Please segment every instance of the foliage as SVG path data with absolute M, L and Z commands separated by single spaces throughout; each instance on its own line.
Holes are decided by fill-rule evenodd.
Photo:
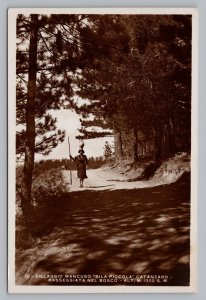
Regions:
M 108 141 L 106 141 L 104 147 L 104 156 L 106 161 L 111 161 L 111 160 L 113 156 L 112 144 L 111 146 Z
M 32 186 L 32 199 L 35 205 L 40 206 L 48 206 L 50 201 L 51 203 L 54 198 L 56 202 L 57 201 L 62 198 L 65 193 L 68 192 L 68 188 L 64 182 L 62 176 L 61 168 L 53 168 L 48 171 L 43 173 L 35 178 L 34 178 Z
M 35 111 L 35 152 L 45 155 L 49 154 L 51 150 L 64 140 L 65 132 L 57 129 L 56 124 L 57 120 L 49 112 L 50 110 L 70 107 L 70 100 L 74 93 L 73 92 L 72 82 L 75 71 L 78 65 L 78 59 L 80 48 L 78 40 L 78 31 L 81 26 L 81 16 L 75 15 L 38 15 L 37 24 L 38 37 L 37 44 L 36 90 L 33 108 Z M 17 158 L 23 157 L 25 150 L 25 142 L 27 133 L 26 124 L 26 117 L 28 110 L 28 92 L 29 80 L 28 75 L 30 66 L 29 57 L 30 38 L 32 25 L 31 20 L 31 16 L 22 15 L 18 15 L 17 22 L 17 51 L 16 55 L 17 61 L 17 74 L 16 95 L 17 101 L 16 105 L 17 109 L 16 117 L 17 121 Z
M 131 16 L 123 15 L 92 15 L 88 16 L 74 15 L 58 15 L 44 16 L 40 15 L 39 20 L 38 47 L 38 63 L 36 108 L 36 144 L 35 151 L 46 155 L 63 140 L 65 133 L 56 129 L 56 121 L 47 111 L 51 109 L 58 109 L 62 107 L 73 108 L 82 115 L 80 134 L 77 138 L 97 138 L 114 134 L 113 130 L 116 129 L 124 132 L 137 127 L 137 131 L 144 131 L 148 137 L 154 139 L 159 135 L 162 155 L 168 155 L 171 149 L 185 150 L 191 145 L 188 140 L 190 124 L 191 86 L 191 16 L 171 15 L 135 15 Z M 19 15 L 17 22 L 17 120 L 20 130 L 17 134 L 17 154 L 21 155 L 24 151 L 25 129 L 24 130 L 28 79 L 28 44 L 30 21 L 28 16 Z M 78 106 L 72 98 L 75 86 L 75 93 L 84 99 L 88 99 L 91 103 Z M 86 25 L 82 20 L 87 19 Z M 167 143 L 162 142 L 166 139 Z
M 45 163 L 35 163 L 34 173 L 32 187 L 32 201 L 33 205 L 46 205 L 48 200 L 49 201 L 54 198 L 55 199 L 61 198 L 68 190 L 68 188 L 65 184 L 63 180 L 62 174 L 61 161 L 53 162 L 49 162 L 45 161 Z M 16 174 L 17 196 L 17 200 L 20 201 L 19 197 L 21 194 L 21 188 L 22 166 L 18 166 L 16 170 Z
M 78 95 L 91 102 L 75 108 L 82 116 L 81 121 L 82 127 L 78 138 L 92 138 L 111 135 L 117 131 L 127 136 L 130 134 L 130 142 L 132 151 L 129 155 L 134 155 L 135 148 L 144 147 L 149 143 L 148 151 L 153 151 L 155 160 L 159 160 L 172 155 L 177 151 L 190 150 L 191 86 L 191 16 L 165 15 L 141 15 L 125 16 L 111 15 L 107 16 L 91 16 L 89 19 L 91 23 L 90 27 L 87 31 L 87 35 L 90 39 L 94 51 L 87 57 L 86 66 L 81 73 L 77 74 Z M 139 137 L 145 135 L 144 141 Z

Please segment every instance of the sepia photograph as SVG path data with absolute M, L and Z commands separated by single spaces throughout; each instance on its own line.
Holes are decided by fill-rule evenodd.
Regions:
M 48 292 L 194 292 L 196 287 L 196 260 L 197 152 L 196 132 L 197 118 L 197 13 L 195 9 L 57 9 L 22 9 L 9 9 L 8 23 L 9 105 L 8 115 L 9 147 L 9 197 L 9 292 Z

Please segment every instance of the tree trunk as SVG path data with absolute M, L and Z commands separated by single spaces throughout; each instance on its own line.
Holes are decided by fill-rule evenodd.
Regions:
M 176 147 L 175 138 L 174 127 L 171 116 L 166 125 L 165 123 L 164 128 L 162 140 L 162 153 L 164 158 L 167 158 L 173 156 L 176 152 Z
M 117 163 L 122 160 L 123 156 L 122 144 L 121 133 L 120 131 L 115 130 L 114 133 L 114 137 L 115 153 L 115 159 L 116 163 Z
M 175 140 L 174 125 L 171 117 L 170 116 L 169 123 L 169 131 L 168 138 L 169 154 L 170 156 L 174 155 L 176 152 L 176 144 Z
M 31 30 L 30 35 L 29 58 L 28 83 L 28 91 L 26 111 L 26 129 L 25 152 L 25 157 L 22 177 L 21 188 L 21 196 L 22 194 L 21 200 L 22 208 L 24 215 L 29 216 L 31 209 L 31 195 L 32 179 L 34 163 L 35 141 L 35 109 L 36 87 L 37 61 L 37 52 L 38 30 L 38 15 L 33 14 L 31 17 Z
M 158 126 L 155 126 L 154 129 L 154 158 L 155 162 L 159 163 L 162 157 L 162 128 Z
M 144 143 L 143 144 L 143 157 L 145 157 L 146 153 L 146 147 Z
M 168 131 L 167 124 L 165 124 L 163 128 L 162 138 L 161 147 L 161 155 L 164 159 L 165 158 L 168 156 Z
M 133 154 L 134 158 L 134 162 L 137 162 L 138 160 L 138 142 L 137 133 L 137 129 L 136 125 L 133 129 L 134 139 L 134 156 Z

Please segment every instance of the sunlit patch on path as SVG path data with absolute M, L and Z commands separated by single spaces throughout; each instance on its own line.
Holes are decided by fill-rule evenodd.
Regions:
M 76 171 L 72 171 L 72 183 L 71 185 L 70 176 L 70 172 L 65 170 L 62 173 L 64 180 L 67 184 L 71 192 L 72 191 L 95 190 L 106 190 L 129 189 L 136 189 L 157 186 L 162 184 L 162 181 L 153 179 L 149 181 L 141 181 L 127 182 L 123 182 L 120 180 L 127 179 L 128 179 L 127 175 L 123 175 L 119 174 L 118 175 L 110 170 L 106 170 L 99 168 L 101 169 L 87 170 L 87 172 L 88 178 L 84 180 L 84 186 L 80 188 L 79 180 L 77 177 Z M 151 193 L 159 193 L 159 191 L 154 191 Z M 112 178 L 115 176 L 116 180 Z

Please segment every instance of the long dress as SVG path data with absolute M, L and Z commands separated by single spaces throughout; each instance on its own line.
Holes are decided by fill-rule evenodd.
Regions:
M 79 155 L 74 158 L 75 162 L 76 160 L 77 168 L 77 174 L 78 178 L 84 179 L 87 178 L 86 169 L 86 167 L 88 163 L 88 159 L 87 159 L 86 155 Z

